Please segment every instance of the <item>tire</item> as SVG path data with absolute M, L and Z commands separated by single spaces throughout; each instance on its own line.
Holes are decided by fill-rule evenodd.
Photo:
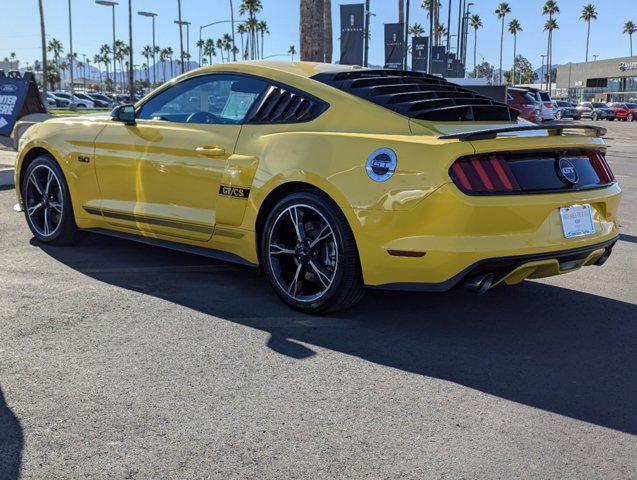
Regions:
M 562 112 L 558 110 L 559 111 L 557 111 L 555 116 L 557 120 L 561 120 L 563 118 L 563 114 Z
M 357 248 L 353 234 L 346 219 L 332 200 L 322 194 L 311 191 L 299 191 L 280 200 L 269 213 L 263 230 L 260 253 L 265 273 L 278 296 L 291 308 L 307 313 L 328 313 L 346 309 L 358 303 L 364 294 L 364 286 Z
M 598 115 L 597 113 L 593 113 L 591 116 L 591 118 L 593 121 L 597 121 L 598 119 Z
M 74 216 L 72 203 L 67 182 L 61 169 L 52 157 L 43 154 L 30 163 L 22 179 L 21 190 L 25 216 L 28 225 L 35 238 L 44 243 L 61 245 L 75 243 L 83 237 L 83 233 L 77 227 Z
M 634 120 L 634 115 L 631 113 L 629 113 L 626 119 L 629 122 L 633 122 Z

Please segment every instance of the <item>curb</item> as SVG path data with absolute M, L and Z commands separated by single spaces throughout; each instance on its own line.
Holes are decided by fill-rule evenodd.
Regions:
M 0 187 L 13 187 L 14 185 L 14 169 L 12 168 L 8 168 L 6 169 L 0 169 Z

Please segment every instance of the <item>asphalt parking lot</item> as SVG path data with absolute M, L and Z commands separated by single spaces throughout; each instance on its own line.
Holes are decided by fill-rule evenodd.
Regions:
M 302 316 L 284 307 L 256 271 L 188 255 L 93 235 L 74 248 L 50 247 L 34 242 L 21 214 L 14 212 L 14 189 L 0 192 L 0 479 L 19 478 L 296 478 L 628 479 L 637 477 L 637 124 L 603 122 L 609 129 L 610 163 L 625 192 L 621 212 L 621 237 L 608 264 L 561 277 L 495 290 L 481 297 L 460 290 L 443 294 L 369 293 L 357 309 L 329 317 Z

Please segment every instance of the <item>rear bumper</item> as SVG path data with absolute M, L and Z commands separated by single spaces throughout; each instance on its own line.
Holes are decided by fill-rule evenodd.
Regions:
M 407 291 L 434 292 L 446 291 L 462 284 L 465 280 L 485 274 L 493 274 L 493 286 L 503 283 L 514 285 L 527 279 L 548 277 L 573 272 L 585 266 L 596 265 L 601 266 L 610 256 L 617 239 L 616 237 L 608 241 L 585 247 L 575 249 L 537 254 L 487 259 L 475 263 L 445 282 L 435 283 L 396 283 L 384 284 L 371 287 L 377 289 Z
M 527 271 L 525 278 L 562 274 L 592 264 L 605 253 L 603 249 L 614 242 L 618 234 L 616 214 L 622 192 L 617 184 L 598 189 L 568 193 L 471 197 L 463 194 L 452 184 L 445 184 L 411 210 L 398 212 L 355 210 L 356 222 L 352 224 L 358 246 L 365 284 L 372 287 L 404 288 L 421 290 L 442 291 L 450 289 L 465 277 L 476 274 L 474 269 L 488 262 L 513 261 L 509 264 L 488 265 L 498 270 L 495 281 L 501 281 L 520 266 L 520 262 L 543 261 L 533 272 Z M 590 235 L 571 238 L 564 238 L 559 208 L 577 204 L 588 204 L 592 206 L 596 232 Z M 569 260 L 553 260 L 564 255 L 569 255 L 575 251 L 596 254 L 571 268 L 563 263 Z M 419 252 L 420 256 L 397 256 L 388 254 L 390 250 L 405 252 Z

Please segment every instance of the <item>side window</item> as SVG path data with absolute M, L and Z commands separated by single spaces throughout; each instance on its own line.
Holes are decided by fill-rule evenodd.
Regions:
M 255 78 L 228 74 L 211 74 L 188 79 L 171 86 L 166 90 L 156 95 L 142 105 L 137 118 L 161 120 L 179 123 L 215 124 L 238 124 L 242 122 L 255 101 L 267 86 L 266 82 Z

